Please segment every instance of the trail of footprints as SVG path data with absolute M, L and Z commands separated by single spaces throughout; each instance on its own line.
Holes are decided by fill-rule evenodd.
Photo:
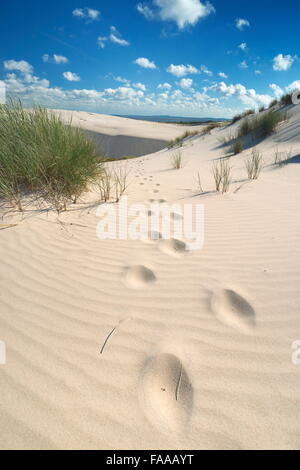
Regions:
M 162 353 L 154 357 L 149 358 L 144 365 L 141 372 L 139 391 L 139 401 L 149 422 L 161 431 L 165 432 L 182 433 L 188 425 L 193 409 L 193 388 L 183 364 L 179 358 L 172 354 Z M 250 333 L 256 325 L 256 312 L 249 302 L 235 290 L 221 288 L 211 293 L 210 304 L 211 311 L 220 322 L 228 327 L 237 329 L 244 333 Z M 123 273 L 123 280 L 126 286 L 131 289 L 146 289 L 154 285 L 157 281 L 156 275 L 149 267 L 142 265 L 127 266 Z M 187 252 L 187 246 L 183 241 L 174 239 L 163 239 L 159 231 L 149 231 L 140 240 L 146 243 L 157 243 L 158 247 L 162 253 L 172 256 L 179 256 Z M 175 221 L 182 218 L 182 214 L 172 213 L 170 218 Z M 163 204 L 168 201 L 151 199 L 148 202 Z M 154 213 L 150 209 L 144 217 L 153 217 Z M 159 192 L 158 189 L 152 192 Z

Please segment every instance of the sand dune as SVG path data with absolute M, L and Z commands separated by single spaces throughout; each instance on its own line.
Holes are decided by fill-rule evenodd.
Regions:
M 137 121 L 132 119 L 84 112 L 57 110 L 52 110 L 66 122 L 72 121 L 72 125 L 80 128 L 86 131 L 90 138 L 95 141 L 99 153 L 111 158 L 120 158 L 126 156 L 143 156 L 164 149 L 169 141 L 177 137 L 182 134 L 187 130 L 194 130 L 199 129 L 204 126 L 190 126 L 144 121 Z
M 290 121 L 281 126 L 278 133 L 257 145 L 264 158 L 264 168 L 259 180 L 248 182 L 243 162 L 250 150 L 231 158 L 233 180 L 229 193 L 223 196 L 215 193 L 211 171 L 212 163 L 224 155 L 221 140 L 232 130 L 228 128 L 213 130 L 211 135 L 189 138 L 182 147 L 183 169 L 173 170 L 170 160 L 173 151 L 165 150 L 126 162 L 132 181 L 127 191 L 130 203 L 145 203 L 147 219 L 165 202 L 179 205 L 172 210 L 172 221 L 181 220 L 180 208 L 184 203 L 203 204 L 205 211 L 205 242 L 202 250 L 187 251 L 187 240 L 161 240 L 159 232 L 153 241 L 147 232 L 140 240 L 99 240 L 96 235 L 98 195 L 90 193 L 60 216 L 50 212 L 28 210 L 22 215 L 2 207 L 2 224 L 17 224 L 0 231 L 0 339 L 7 345 L 7 365 L 0 365 L 0 449 L 300 449 L 299 407 L 300 367 L 292 363 L 292 343 L 300 337 L 300 244 L 300 184 L 300 106 L 296 106 Z M 86 129 L 105 134 L 170 140 L 183 132 L 177 126 L 139 122 L 77 112 L 74 118 Z M 291 162 L 283 167 L 273 166 L 273 154 L 278 145 L 281 152 L 292 151 Z M 200 194 L 196 180 L 199 171 L 204 192 Z

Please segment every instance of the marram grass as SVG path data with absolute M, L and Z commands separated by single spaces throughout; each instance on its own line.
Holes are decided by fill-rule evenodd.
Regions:
M 71 123 L 65 124 L 55 115 L 42 107 L 37 107 L 32 110 L 25 110 L 20 102 L 11 102 L 0 106 L 0 196 L 14 204 L 22 211 L 22 199 L 25 195 L 34 194 L 50 203 L 58 211 L 64 208 L 68 202 L 76 200 L 98 176 L 102 171 L 102 163 L 96 153 L 95 146 L 80 129 L 72 127 Z

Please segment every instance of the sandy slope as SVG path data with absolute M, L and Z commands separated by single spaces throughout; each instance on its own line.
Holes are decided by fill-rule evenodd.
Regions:
M 249 151 L 231 159 L 234 181 L 228 194 L 224 196 L 215 194 L 211 172 L 212 161 L 224 155 L 219 140 L 229 129 L 213 131 L 211 136 L 191 138 L 182 149 L 185 165 L 181 170 L 171 170 L 169 150 L 127 162 L 133 180 L 127 192 L 130 201 L 147 203 L 149 208 L 153 199 L 179 203 L 205 204 L 205 244 L 203 250 L 185 253 L 181 244 L 144 243 L 140 241 L 100 241 L 96 236 L 96 195 L 89 193 L 79 206 L 70 207 L 57 224 L 55 214 L 27 212 L 23 218 L 14 214 L 6 214 L 1 223 L 19 223 L 0 232 L 0 338 L 7 343 L 7 365 L 0 367 L 0 448 L 21 448 L 192 449 L 260 449 L 265 448 L 300 449 L 300 367 L 291 363 L 292 342 L 300 338 L 300 248 L 299 244 L 300 228 L 300 110 L 298 106 L 291 121 L 280 128 L 278 134 L 258 145 L 264 155 L 265 167 L 259 181 L 249 182 L 245 179 L 244 160 Z M 293 161 L 282 169 L 271 166 L 274 150 L 277 143 L 282 152 L 293 146 Z M 205 194 L 199 195 L 195 178 L 199 170 Z M 138 133 L 144 124 L 134 121 Z
M 112 158 L 118 158 L 126 156 L 142 156 L 156 152 L 166 147 L 167 142 L 181 135 L 187 130 L 197 130 L 203 126 L 187 126 L 172 124 L 151 122 L 147 121 L 138 121 L 131 119 L 114 116 L 84 112 L 57 110 L 52 110 L 67 123 L 71 122 L 75 126 L 84 129 L 95 142 L 100 153 Z

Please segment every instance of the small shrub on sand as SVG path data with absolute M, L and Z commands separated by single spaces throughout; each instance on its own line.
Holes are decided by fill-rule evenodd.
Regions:
M 180 169 L 182 166 L 182 154 L 180 150 L 174 152 L 171 157 L 171 162 L 173 170 L 174 169 Z
M 22 199 L 25 195 L 34 194 L 53 205 L 58 212 L 66 207 L 67 202 L 76 200 L 87 187 L 102 170 L 101 162 L 97 156 L 94 144 L 87 138 L 83 131 L 64 123 L 56 116 L 45 108 L 37 107 L 30 111 L 24 109 L 21 103 L 10 101 L 7 105 L 0 105 L 0 196 L 13 203 L 22 211 Z
M 115 202 L 119 202 L 120 199 L 125 192 L 129 184 L 128 179 L 129 173 L 126 165 L 120 165 L 114 168 L 105 168 L 99 176 L 95 183 L 95 189 L 100 193 L 101 201 L 108 202 L 114 196 Z
M 264 138 L 271 135 L 276 131 L 278 124 L 286 120 L 288 116 L 287 117 L 287 113 L 280 111 L 275 111 L 271 110 L 263 114 L 256 116 L 252 118 L 248 118 L 244 120 L 241 124 L 239 128 L 238 134 L 239 138 L 244 137 L 252 133 L 258 138 Z
M 243 150 L 244 149 L 242 141 L 240 139 L 236 139 L 238 140 L 235 140 L 230 150 L 235 155 L 240 154 Z
M 213 122 L 209 123 L 207 126 L 206 125 L 202 131 L 203 134 L 207 134 L 211 132 L 214 129 L 222 127 L 220 126 L 222 125 L 218 122 Z
M 269 110 L 270 109 L 278 105 L 279 103 L 280 102 L 276 99 L 272 101 L 271 102 L 269 106 Z
M 259 176 L 263 166 L 263 162 L 262 155 L 255 147 L 252 151 L 252 153 L 245 162 L 248 178 L 253 180 L 258 179 Z
M 273 164 L 281 167 L 287 164 L 292 157 L 293 153 L 293 149 L 291 147 L 289 151 L 285 152 L 281 152 L 279 151 L 279 147 L 277 146 L 274 153 L 274 160 Z
M 216 191 L 224 193 L 228 192 L 231 181 L 231 168 L 228 160 L 221 160 L 216 163 L 214 163 L 212 170 L 215 183 Z
M 287 95 L 282 96 L 280 102 L 282 106 L 285 106 L 293 104 L 292 98 L 293 94 L 291 93 L 289 94 L 285 94 Z
M 185 133 L 177 137 L 176 139 L 169 141 L 168 145 L 167 145 L 169 149 L 172 148 L 178 147 L 182 147 L 183 145 L 183 141 L 189 137 L 192 137 L 197 135 L 200 133 L 197 131 L 190 131 L 186 130 Z

